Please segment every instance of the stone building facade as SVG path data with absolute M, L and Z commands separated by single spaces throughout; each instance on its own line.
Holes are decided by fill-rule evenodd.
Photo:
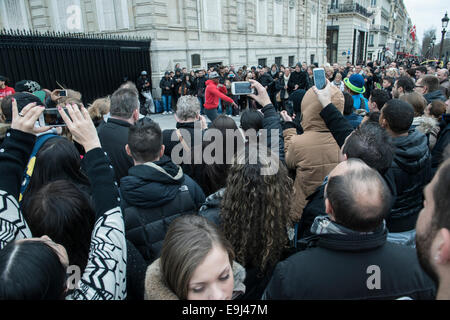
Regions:
M 402 52 L 417 55 L 417 43 L 413 42 L 410 33 L 413 24 L 404 5 L 404 0 L 329 0 L 327 28 L 327 57 L 330 62 L 344 63 L 350 60 L 352 64 L 368 60 L 383 60 L 387 57 L 395 58 L 397 54 Z
M 119 35 L 148 37 L 152 39 L 151 50 L 153 86 L 157 97 L 159 79 L 166 70 L 173 70 L 175 64 L 179 63 L 188 69 L 205 68 L 212 64 L 218 64 L 242 66 L 281 64 L 292 65 L 300 61 L 309 63 L 316 62 L 322 64 L 326 62 L 326 24 L 328 0 L 129 0 L 0 0 L 0 28 L 37 30 L 41 32 L 52 31 L 91 33 L 105 33 Z

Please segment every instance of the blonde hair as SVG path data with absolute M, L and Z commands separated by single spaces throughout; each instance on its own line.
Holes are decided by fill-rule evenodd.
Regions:
M 108 96 L 109 97 L 100 98 L 96 100 L 91 104 L 90 104 L 88 108 L 88 112 L 91 118 L 94 122 L 102 119 L 104 115 L 108 114 L 110 111 L 110 97 Z

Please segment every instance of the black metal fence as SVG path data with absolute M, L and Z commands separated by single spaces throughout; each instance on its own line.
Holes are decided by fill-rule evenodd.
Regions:
M 58 89 L 57 82 L 67 88 L 73 89 L 82 93 L 84 104 L 89 103 L 97 98 L 112 94 L 125 79 L 135 82 L 143 69 L 151 75 L 150 50 L 151 39 L 126 38 L 114 36 L 50 33 L 41 34 L 36 32 L 8 31 L 2 30 L 0 34 L 0 74 L 9 78 L 12 85 L 21 80 L 33 80 L 38 82 L 42 88 Z

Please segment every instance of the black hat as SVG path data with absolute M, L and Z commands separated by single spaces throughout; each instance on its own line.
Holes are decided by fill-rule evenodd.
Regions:
M 42 101 L 36 96 L 32 94 L 25 92 L 18 92 L 20 93 L 15 93 L 12 97 L 16 100 L 18 109 L 20 113 L 24 107 L 31 103 L 35 103 L 39 106 L 43 105 Z M 6 118 L 6 122 L 8 122 L 8 123 L 12 121 L 12 110 L 8 108 L 10 110 L 3 110 L 3 112 Z
M 25 92 L 34 93 L 35 91 L 39 91 L 41 90 L 41 86 L 36 82 L 31 80 L 23 80 L 18 82 L 17 82 L 15 86 L 15 91 L 18 92 Z
M 0 76 L 0 81 L 5 81 L 5 83 L 8 79 L 5 77 L 1 75 Z

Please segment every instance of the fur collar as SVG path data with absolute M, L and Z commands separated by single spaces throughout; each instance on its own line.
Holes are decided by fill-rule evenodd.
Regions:
M 144 300 L 180 300 L 164 282 L 160 268 L 160 258 L 151 264 L 148 268 L 146 273 L 145 282 L 145 287 Z M 246 272 L 244 268 L 239 264 L 237 262 L 233 262 L 234 288 L 233 295 L 233 299 L 234 299 L 245 293 L 246 287 L 245 289 L 244 281 L 246 276 Z

